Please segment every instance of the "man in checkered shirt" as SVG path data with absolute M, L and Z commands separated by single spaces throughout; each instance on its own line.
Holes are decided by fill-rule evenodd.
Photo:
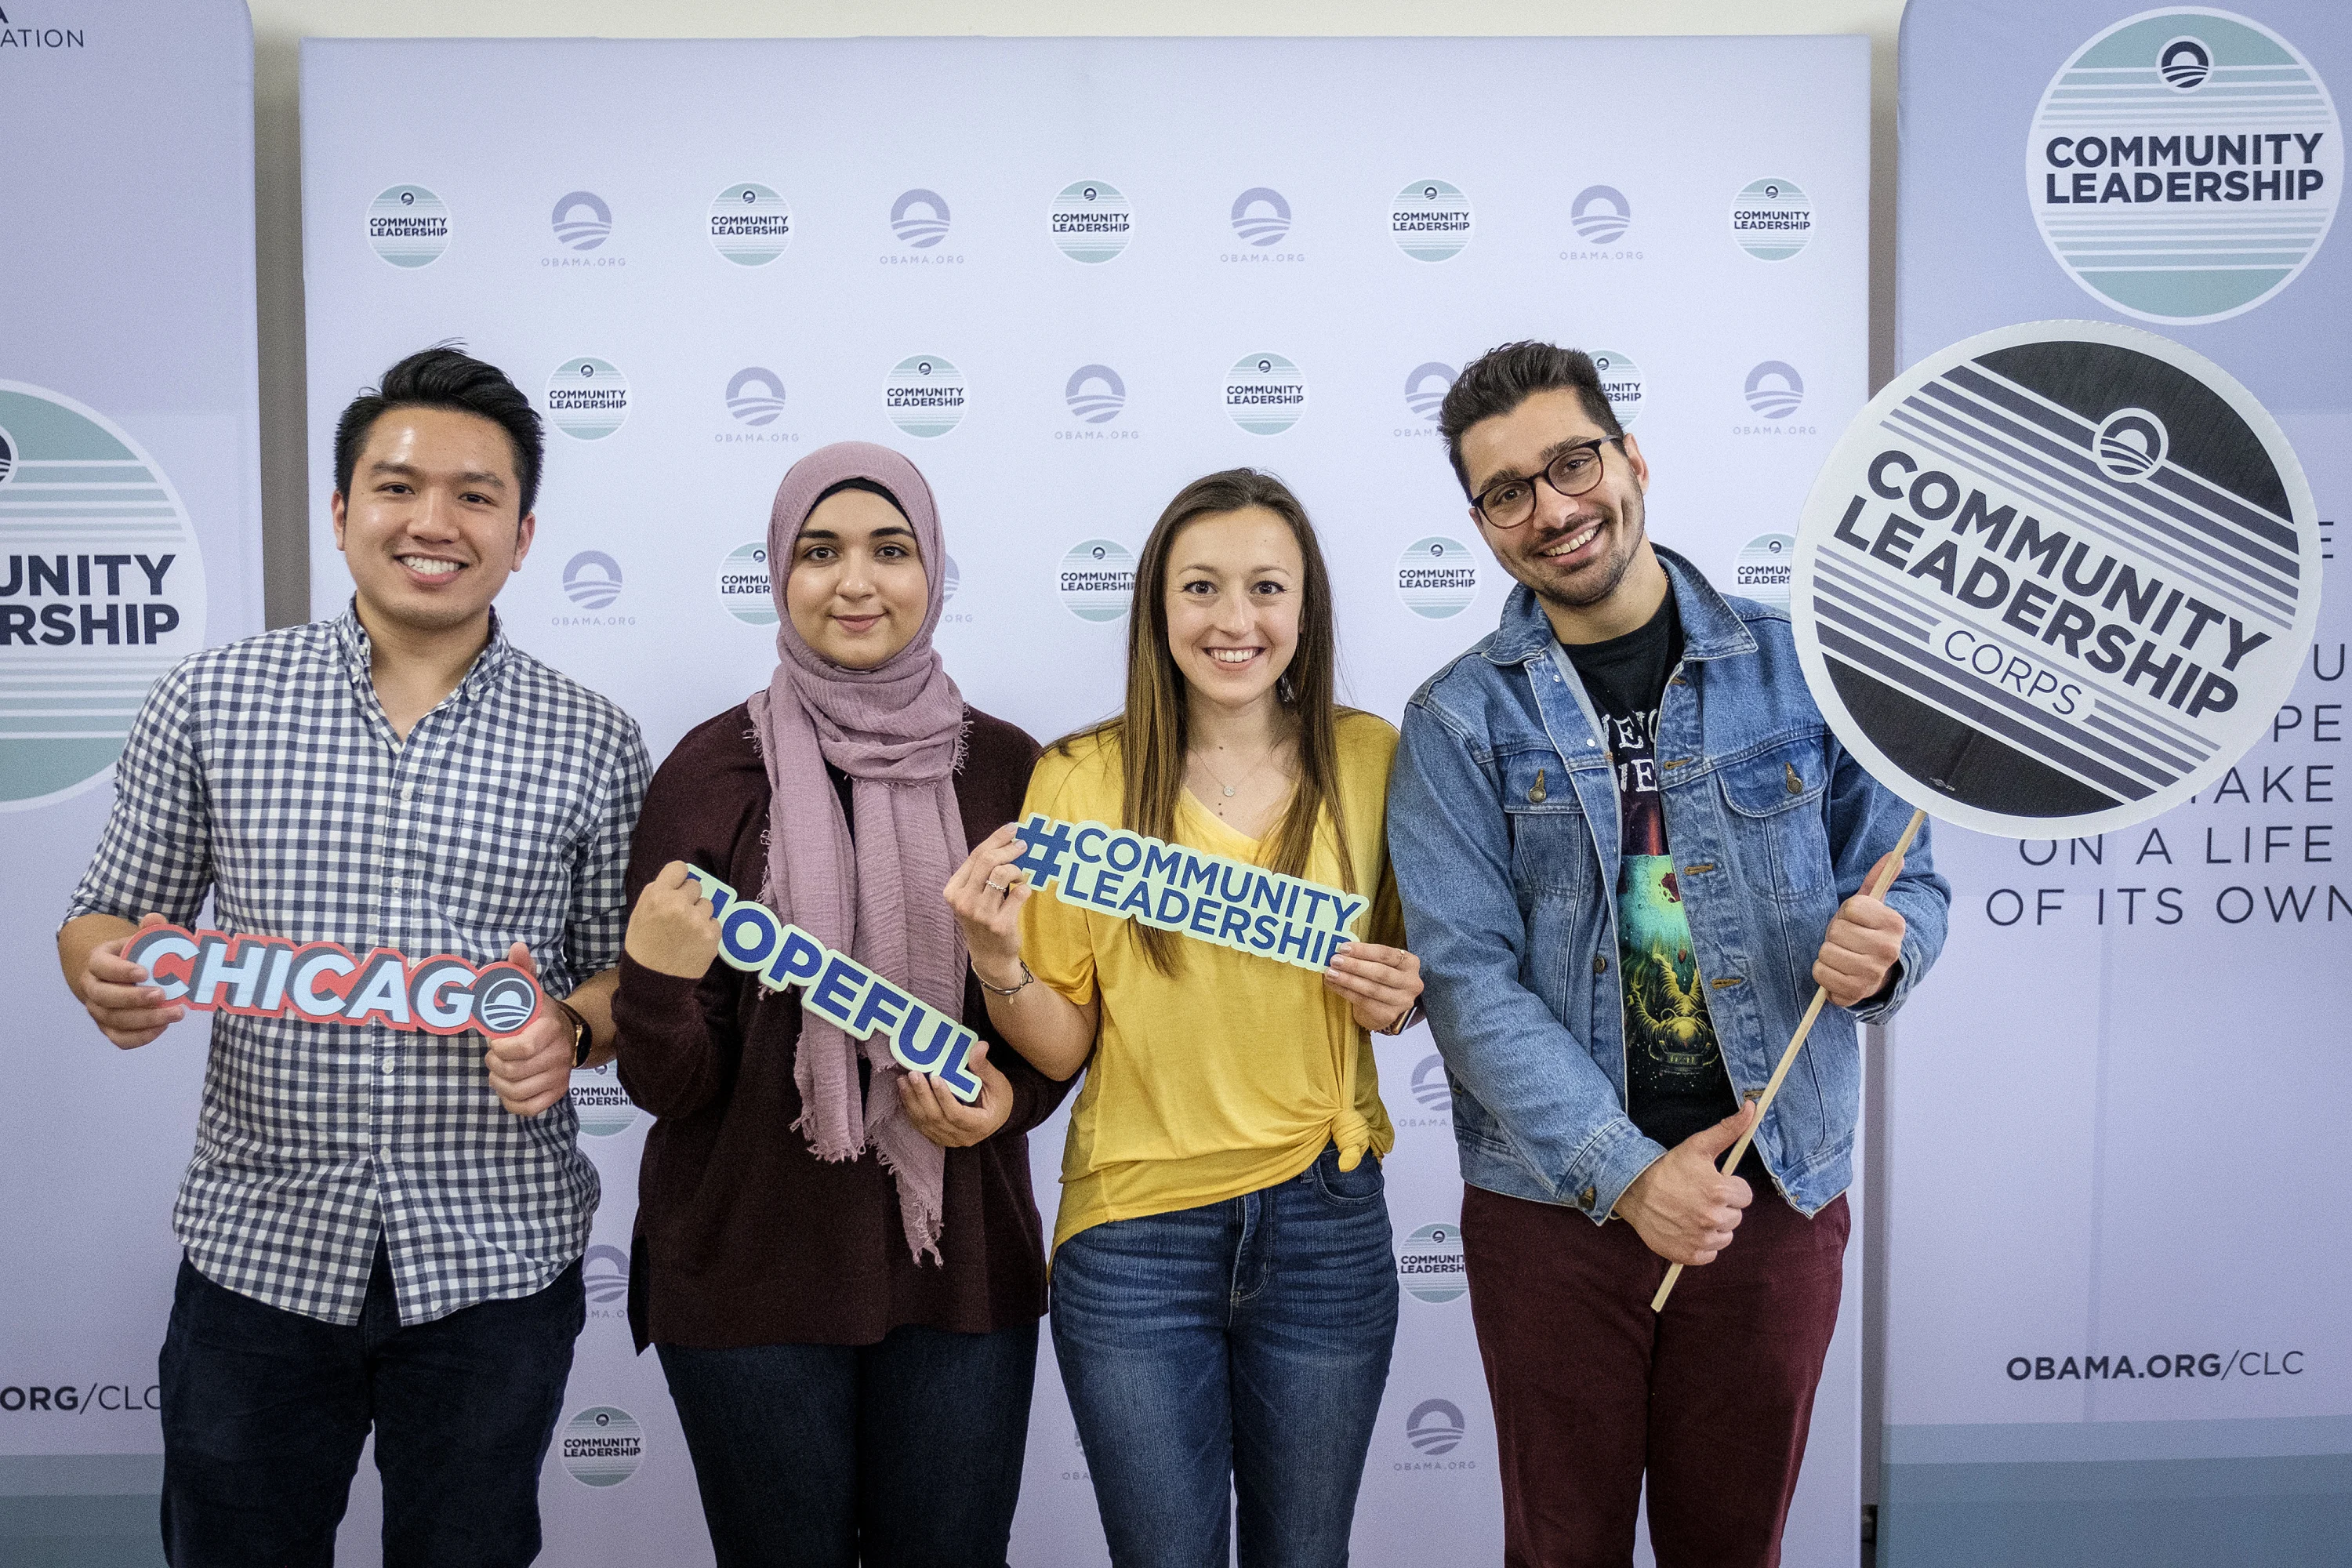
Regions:
M 539 416 L 501 372 L 449 348 L 407 358 L 346 410 L 337 432 L 333 521 L 357 591 L 342 615 L 190 656 L 150 693 L 120 760 L 112 816 L 58 936 L 67 977 L 104 1035 L 125 1050 L 152 1043 L 184 1016 L 120 951 L 137 922 L 195 923 L 209 892 L 219 930 L 532 965 L 551 1000 L 520 1034 L 498 1040 L 215 1013 L 196 1144 L 173 1214 L 184 1253 L 161 1363 L 164 1548 L 175 1566 L 328 1562 L 363 1441 L 374 1427 L 387 1564 L 526 1563 L 539 1552 L 538 1476 L 559 1413 L 583 1307 L 579 1264 L 600 1190 L 566 1093 L 572 1069 L 609 1058 L 626 851 L 649 770 L 637 727 L 624 712 L 509 644 L 489 605 L 530 551 L 543 447 Z

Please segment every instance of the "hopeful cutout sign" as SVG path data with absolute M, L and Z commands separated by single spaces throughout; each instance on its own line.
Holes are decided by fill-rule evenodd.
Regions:
M 964 1103 L 977 1102 L 982 1086 L 968 1067 L 978 1036 L 955 1018 L 939 1011 L 758 903 L 741 900 L 730 886 L 691 864 L 687 869 L 709 900 L 719 927 L 719 957 L 731 967 L 757 975 L 762 984 L 778 991 L 800 988 L 802 1007 L 861 1040 L 884 1032 L 893 1058 L 911 1072 L 929 1075 Z
M 299 943 L 283 938 L 161 925 L 141 929 L 124 944 L 124 957 L 143 967 L 167 1001 L 194 1009 L 446 1036 L 476 1031 L 499 1037 L 520 1031 L 539 1011 L 542 994 L 532 974 L 507 961 L 479 966 L 446 954 L 412 961 L 394 950 L 379 947 L 362 956 L 333 942 Z
M 1817 480 L 1800 527 L 1791 609 L 1808 684 L 1840 740 L 1890 789 L 1938 817 L 2005 837 L 2067 837 L 2114 830 L 2170 808 L 2218 778 L 2258 736 L 2289 692 L 2315 627 L 2322 574 L 2319 528 L 2311 491 L 2281 429 L 2242 386 L 2204 357 L 2143 330 L 2063 321 L 2000 328 L 1930 355 L 1893 381 L 1851 425 Z
M 1063 902 L 1318 972 L 1326 967 L 1335 946 L 1353 939 L 1349 929 L 1367 907 L 1361 897 L 1231 858 L 1178 846 L 1092 821 L 1071 824 L 1037 814 L 1018 833 L 1024 853 L 1015 864 L 1039 890 L 1050 884 Z

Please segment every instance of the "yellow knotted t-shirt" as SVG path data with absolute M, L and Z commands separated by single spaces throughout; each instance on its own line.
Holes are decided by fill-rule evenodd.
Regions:
M 1070 1120 L 1055 1245 L 1097 1224 L 1215 1204 L 1296 1177 L 1334 1142 L 1350 1167 L 1366 1148 L 1384 1157 L 1393 1143 L 1369 1037 L 1317 972 L 1180 936 L 1174 974 L 1152 967 L 1129 921 L 1066 903 L 1050 889 L 1029 898 L 1023 912 L 1023 956 L 1037 978 L 1079 1005 L 1101 996 L 1098 1038 Z M 1350 891 L 1377 890 L 1354 934 L 1380 944 L 1402 945 L 1402 923 L 1386 852 L 1384 797 L 1398 732 L 1374 714 L 1342 711 L 1336 736 L 1339 795 L 1355 878 Z M 1022 813 L 1120 826 L 1124 792 L 1117 737 L 1095 736 L 1048 751 L 1034 770 Z M 1188 793 L 1180 796 L 1172 839 L 1182 846 L 1255 864 L 1263 848 L 1202 808 Z M 1303 876 L 1329 887 L 1343 885 L 1331 817 L 1328 811 Z

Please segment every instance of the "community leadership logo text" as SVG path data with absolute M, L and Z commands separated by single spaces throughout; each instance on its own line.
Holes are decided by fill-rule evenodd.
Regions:
M 1885 389 L 1849 429 L 1817 481 L 1799 531 L 1791 608 L 1809 682 L 1836 730 L 1879 780 L 1945 819 L 2000 837 L 2070 837 L 2126 825 L 2183 801 L 2215 780 L 2266 729 L 2293 686 L 2315 626 L 2322 571 L 2318 521 L 2308 485 L 2277 424 L 2242 387 L 2203 356 L 2137 329 L 2077 321 L 2000 329 L 1927 357 Z
M 1395 584 L 1402 603 L 1415 615 L 1431 619 L 1448 619 L 1467 608 L 1476 596 L 1478 582 L 1475 554 L 1464 542 L 1444 536 L 1429 536 L 1414 541 L 1400 557 Z
M 627 378 L 611 363 L 590 355 L 565 361 L 551 375 L 545 394 L 550 423 L 564 434 L 583 440 L 602 439 L 620 430 L 631 407 Z
M 954 429 L 964 415 L 967 390 L 961 374 L 952 363 L 938 355 L 915 355 L 896 364 L 886 383 L 885 405 L 887 416 L 898 428 L 908 435 L 924 438 L 939 437 Z
M 1733 236 L 1743 250 L 1759 260 L 1776 261 L 1792 258 L 1805 248 L 1814 224 L 1812 205 L 1796 183 L 1780 177 L 1753 181 L 1738 194 L 1731 207 L 1730 225 Z
M 1064 188 L 1055 198 L 1048 214 L 1051 237 L 1061 253 L 1074 261 L 1092 264 L 1111 260 L 1124 250 L 1131 235 L 1132 215 L 1125 195 L 1107 182 L 1081 181 Z
M 1444 180 L 1423 180 L 1403 187 L 1391 203 L 1390 216 L 1391 235 L 1406 257 L 1432 263 L 1448 259 L 1465 248 L 1473 236 L 1473 214 L 1470 200 L 1460 188 Z
M 368 241 L 375 255 L 389 264 L 404 269 L 427 266 L 445 253 L 450 239 L 450 215 L 445 204 L 431 191 L 419 185 L 403 184 L 387 188 L 370 204 L 366 217 Z
M 1113 540 L 1091 539 L 1079 542 L 1066 552 L 1058 568 L 1057 589 L 1065 606 L 1081 619 L 1100 624 L 1114 621 L 1129 614 L 1134 587 L 1136 561 L 1131 550 Z
M 1600 377 L 1602 394 L 1622 427 L 1631 427 L 1640 416 L 1645 395 L 1645 382 L 1641 368 L 1630 356 L 1613 349 L 1592 350 L 1591 356 Z
M 109 775 L 152 684 L 183 657 L 204 647 L 208 598 L 203 561 L 190 519 L 169 479 L 122 429 L 97 412 L 56 392 L 0 381 L 0 810 L 34 806 L 80 790 Z
M 716 586 L 721 607 L 736 620 L 756 626 L 773 626 L 779 623 L 772 595 L 766 542 L 756 540 L 735 548 L 720 563 Z
M 1302 416 L 1307 402 L 1307 385 L 1302 374 L 1293 363 L 1279 354 L 1261 353 L 1244 356 L 1230 372 L 1224 393 L 1225 407 L 1236 425 L 1248 433 L 1269 436 L 1286 431 Z
M 748 267 L 762 266 L 779 258 L 789 246 L 792 235 L 792 216 L 788 204 L 774 189 L 755 182 L 746 182 L 723 188 L 713 200 L 708 216 L 708 235 L 716 251 L 727 260 Z
M 584 1485 L 600 1488 L 620 1485 L 636 1472 L 645 1453 L 642 1427 L 626 1411 L 608 1406 L 597 1406 L 581 1411 L 565 1425 L 560 1437 L 561 1461 L 566 1472 Z
M 2111 26 L 2084 46 L 2051 80 L 2032 124 L 2026 159 L 2027 196 L 2050 253 L 2076 282 L 2106 305 L 2146 321 L 2187 323 L 2219 321 L 2252 309 L 2286 287 L 2314 258 L 2331 227 L 2344 170 L 2340 127 L 2326 85 L 2292 44 L 2255 21 L 2220 11 L 2178 8 L 2138 16 Z

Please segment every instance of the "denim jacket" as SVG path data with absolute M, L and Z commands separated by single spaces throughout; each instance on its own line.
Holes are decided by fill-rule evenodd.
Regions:
M 1422 958 L 1429 1023 L 1446 1066 L 1463 1175 L 1471 1185 L 1607 1218 L 1624 1188 L 1664 1151 L 1630 1120 L 1615 895 L 1621 854 L 1617 781 L 1589 699 L 1533 594 L 1522 585 L 1512 592 L 1496 632 L 1432 677 L 1407 706 L 1387 806 L 1391 851 L 1412 949 Z M 1659 548 L 1684 626 L 1685 651 L 1664 692 L 1655 743 L 1668 841 L 1719 1047 L 1732 1083 L 1743 1099 L 1761 1091 L 1817 986 L 1810 972 L 1832 916 L 1901 834 L 1910 811 L 1837 742 L 1806 689 L 1787 613 L 1718 595 L 1687 560 Z M 1853 1011 L 1826 1005 L 1757 1136 L 1756 1147 L 1783 1195 L 1810 1216 L 1850 1184 L 1862 1075 L 1855 1024 L 1888 1018 L 1927 972 L 1944 942 L 1949 886 L 1934 872 L 1925 825 L 1886 900 L 1906 921 L 1899 969 L 1885 992 Z

